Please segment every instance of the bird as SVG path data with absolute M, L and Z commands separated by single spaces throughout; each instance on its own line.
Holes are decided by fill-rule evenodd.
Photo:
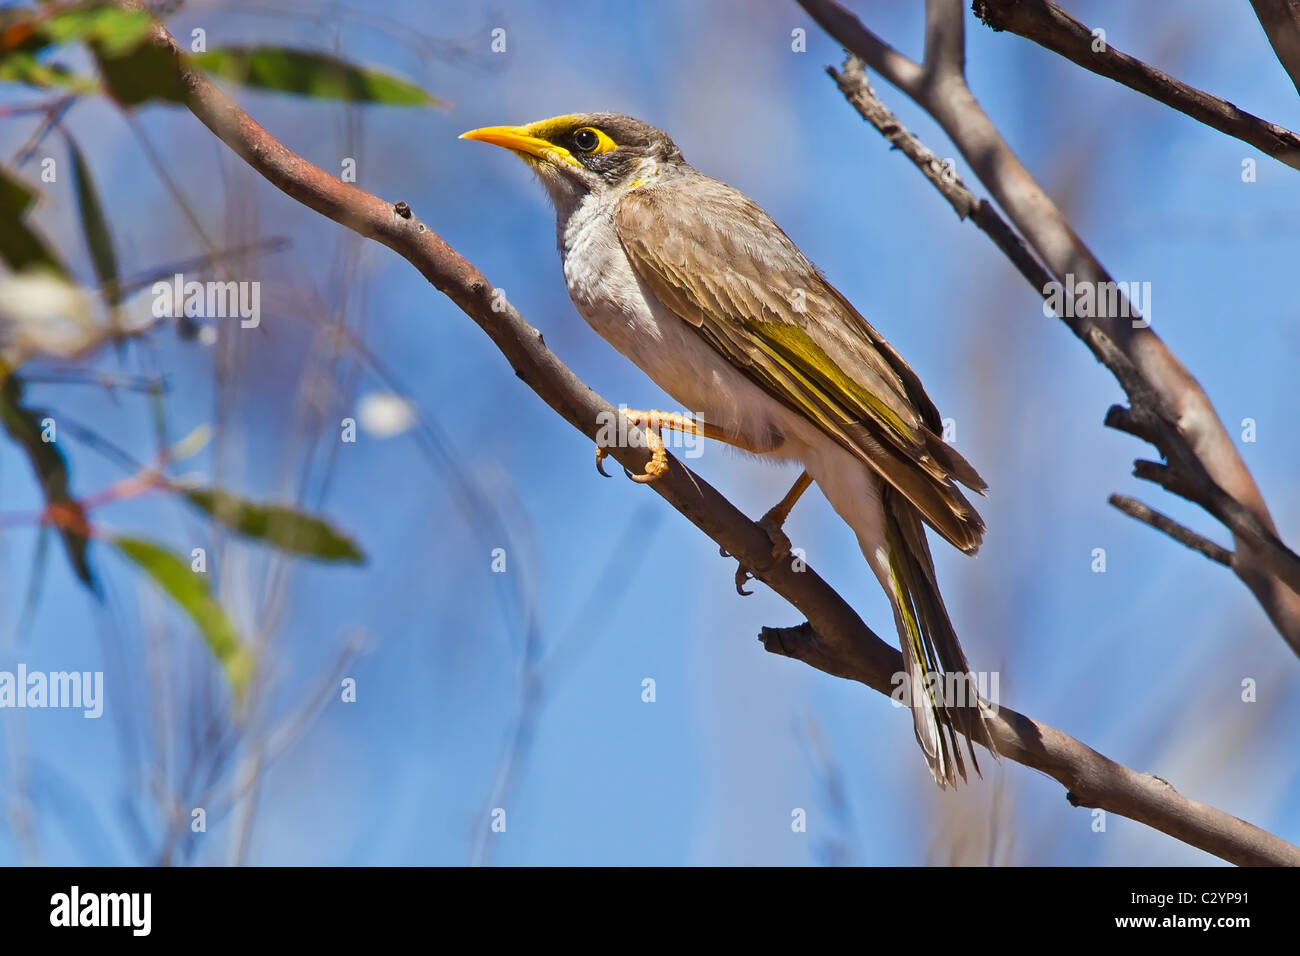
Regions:
M 620 113 L 570 113 L 520 126 L 482 127 L 460 137 L 512 150 L 536 173 L 554 206 L 559 250 L 567 289 L 578 312 L 594 330 L 688 411 L 619 410 L 644 431 L 652 454 L 637 482 L 657 481 L 669 468 L 662 430 L 690 432 L 765 458 L 802 464 L 803 470 L 789 493 L 760 519 L 778 556 L 790 550 L 782 527 L 796 501 L 813 483 L 854 532 L 867 563 L 891 602 L 905 669 L 895 676 L 895 699 L 910 706 L 916 738 L 935 782 L 943 789 L 967 778 L 959 732 L 976 775 L 975 741 L 997 755 L 978 696 L 960 701 L 960 681 L 973 676 L 941 596 L 924 526 L 966 554 L 976 554 L 986 526 L 959 486 L 983 495 L 988 486 L 963 456 L 944 440 L 941 416 L 910 365 L 803 254 L 759 205 L 740 191 L 692 168 L 666 132 Z M 606 451 L 597 447 L 598 469 Z

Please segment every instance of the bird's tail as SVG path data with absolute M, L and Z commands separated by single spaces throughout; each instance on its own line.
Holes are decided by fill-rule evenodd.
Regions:
M 976 741 L 997 755 L 981 709 L 975 681 L 947 613 L 939 588 L 923 524 L 915 508 L 892 488 L 884 488 L 883 498 L 890 578 L 905 673 L 906 702 L 911 706 L 917 738 L 935 780 L 941 788 L 955 784 L 958 775 L 967 780 L 959 733 L 966 738 L 965 745 L 973 771 L 980 773 L 973 745 Z

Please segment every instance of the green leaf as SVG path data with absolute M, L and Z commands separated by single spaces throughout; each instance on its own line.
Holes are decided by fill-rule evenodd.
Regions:
M 97 592 L 95 578 L 87 557 L 88 539 L 82 531 L 88 524 L 84 508 L 69 492 L 69 471 L 65 457 L 55 442 L 44 442 L 42 421 L 49 415 L 45 410 L 25 407 L 22 403 L 23 385 L 17 375 L 10 375 L 0 387 L 0 421 L 5 431 L 26 453 L 39 483 L 48 508 L 61 516 L 62 521 L 56 525 L 70 563 L 78 579 L 93 592 Z
M 151 541 L 127 536 L 118 536 L 110 539 L 120 552 L 146 572 L 160 588 L 180 606 L 194 622 L 215 657 L 221 665 L 237 698 L 241 698 L 254 671 L 254 658 L 250 649 L 242 642 L 232 621 L 214 597 L 203 574 L 192 570 L 189 563 L 173 552 Z
M 64 70 L 58 67 L 40 67 L 52 71 L 45 75 L 33 69 L 37 65 L 34 56 L 54 46 L 80 41 L 100 47 L 108 56 L 120 57 L 135 49 L 144 41 L 153 20 L 146 10 L 129 10 L 101 0 L 81 4 L 49 5 L 39 10 L 29 7 L 0 10 L 0 79 L 15 80 L 24 72 L 29 77 L 22 82 L 34 82 L 38 85 L 62 85 L 57 78 Z M 23 58 L 28 62 L 11 64 L 13 58 Z
M 90 251 L 96 274 L 110 306 L 115 307 L 120 303 L 121 295 L 117 261 L 107 221 L 93 180 L 82 153 L 73 138 L 69 134 L 66 138 L 72 158 L 76 197 L 84 235 Z
M 150 33 L 154 18 L 147 10 L 123 8 L 117 3 L 92 0 L 88 3 L 50 5 L 38 11 L 26 7 L 17 12 L 0 11 L 0 80 L 19 81 L 41 86 L 65 86 L 79 92 L 100 90 L 99 83 L 70 73 L 62 67 L 41 65 L 35 58 L 50 46 L 83 41 L 93 54 L 107 92 L 126 109 L 154 100 L 185 103 L 187 94 L 181 78 L 181 56 L 172 48 L 152 41 Z
M 76 93 L 93 93 L 99 91 L 99 84 L 93 79 L 72 72 L 62 65 L 40 63 L 33 54 L 25 52 L 16 52 L 0 58 L 0 82 L 22 83 L 41 88 L 64 88 Z
M 322 519 L 304 514 L 288 506 L 259 504 L 246 501 L 219 489 L 190 489 L 183 492 L 189 501 L 231 529 L 246 536 L 262 540 L 284 551 L 324 561 L 364 563 L 364 555 L 353 541 L 334 529 Z
M 17 217 L 23 215 L 35 200 L 35 192 L 25 184 L 4 170 L 0 168 L 0 215 Z
M 0 259 L 14 271 L 21 271 L 30 267 L 42 266 L 55 272 L 61 276 L 66 276 L 66 270 L 50 250 L 43 237 L 26 224 L 26 215 L 35 200 L 35 192 L 4 169 L 0 168 Z
M 197 54 L 191 58 L 194 65 L 224 80 L 259 88 L 320 98 L 408 106 L 437 105 L 440 101 L 413 84 L 383 72 L 356 66 L 326 54 L 272 47 L 229 47 Z
M 149 13 L 142 10 L 127 10 L 112 4 L 96 4 L 92 3 L 66 10 L 50 17 L 39 30 L 56 45 L 78 40 L 96 42 L 108 56 L 118 57 L 132 50 L 142 42 L 153 21 Z
M 169 46 L 162 46 L 147 39 L 132 46 L 126 46 L 103 39 L 93 38 L 88 43 L 109 93 L 123 108 L 131 108 L 154 100 L 183 104 L 187 101 L 187 92 L 182 79 L 181 55 Z

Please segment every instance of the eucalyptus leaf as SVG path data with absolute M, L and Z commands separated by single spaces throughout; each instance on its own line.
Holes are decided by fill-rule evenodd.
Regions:
M 128 10 L 107 2 L 74 7 L 55 14 L 41 25 L 40 32 L 55 44 L 62 44 L 74 41 L 95 41 L 109 56 L 120 56 L 137 47 L 144 39 L 153 21 L 149 13 L 142 10 Z
M 115 307 L 120 303 L 121 296 L 117 260 L 108 225 L 98 193 L 83 155 L 73 138 L 69 135 L 66 140 L 72 156 L 75 192 L 84 235 L 90 251 L 96 274 L 110 306 Z
M 57 259 L 42 236 L 27 225 L 26 216 L 35 200 L 34 190 L 0 167 L 0 260 L 16 273 L 32 267 L 43 267 L 63 276 L 67 275 L 66 269 Z
M 286 552 L 326 561 L 362 563 L 365 556 L 351 539 L 337 531 L 322 519 L 302 513 L 288 506 L 259 504 L 245 500 L 219 489 L 184 489 L 184 496 L 192 503 L 231 529 L 245 536 L 263 541 Z
M 172 49 L 146 40 L 127 47 L 100 39 L 89 39 L 88 43 L 108 92 L 122 107 L 131 108 L 154 101 L 182 104 L 187 103 L 187 91 L 183 82 L 181 55 Z
M 92 78 L 76 74 L 60 64 L 46 64 L 39 61 L 33 54 L 26 52 L 13 52 L 0 58 L 0 82 L 22 83 L 41 88 L 60 88 L 79 93 L 93 93 L 99 89 L 99 84 Z
M 219 78 L 247 86 L 320 98 L 403 106 L 436 106 L 440 101 L 413 84 L 382 71 L 359 67 L 327 54 L 273 47 L 228 47 L 197 54 L 191 58 L 194 65 Z
M 128 536 L 119 536 L 111 539 L 114 546 L 148 575 L 194 622 L 211 651 L 222 667 L 237 698 L 241 698 L 254 671 L 254 659 L 250 650 L 240 639 L 235 626 L 225 611 L 213 596 L 204 573 L 194 571 L 185 559 L 155 542 Z

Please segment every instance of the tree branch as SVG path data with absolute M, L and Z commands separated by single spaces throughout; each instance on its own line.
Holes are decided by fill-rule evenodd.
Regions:
M 483 275 L 400 203 L 396 206 L 341 181 L 288 150 L 202 75 L 182 68 L 189 110 L 252 168 L 292 198 L 400 254 L 475 321 L 495 343 L 524 382 L 569 423 L 595 442 L 603 416 L 618 414 L 612 406 L 574 376 L 545 345 L 540 334 L 511 306 L 493 294 L 493 287 Z M 1300 865 L 1300 848 L 1224 812 L 1184 797 L 1159 779 L 1127 769 L 1067 735 L 1003 707 L 989 721 L 999 751 L 1011 759 L 1049 774 L 1064 784 L 1074 805 L 1103 808 L 1146 824 L 1231 862 L 1246 864 Z M 773 561 L 770 537 L 707 483 L 672 458 L 667 474 L 649 487 L 808 617 L 798 642 L 765 641 L 768 650 L 798 659 L 836 676 L 857 680 L 890 695 L 902 666 L 901 655 L 872 632 L 842 598 L 808 566 L 787 561 Z M 625 467 L 640 471 L 649 455 L 644 448 L 612 447 L 608 451 Z M 153 34 L 154 42 L 176 50 L 174 38 L 159 24 Z
M 929 82 L 940 81 L 945 77 L 964 74 L 965 64 L 965 45 L 964 22 L 962 15 L 962 0 L 927 0 L 925 15 L 925 40 L 923 72 Z
M 1008 31 L 1038 44 L 1092 72 L 1115 81 L 1164 104 L 1214 129 L 1245 142 L 1292 168 L 1300 169 L 1300 135 L 1240 109 L 1230 102 L 1188 85 L 1117 49 L 1107 41 L 1101 50 L 1096 50 L 1092 31 L 1050 0 L 974 0 L 973 7 L 976 16 L 995 31 Z M 1255 0 L 1257 7 L 1277 0 Z
M 1198 552 L 1213 561 L 1231 567 L 1233 556 L 1231 552 L 1135 499 L 1125 495 L 1113 494 L 1108 497 L 1109 503 L 1124 513 L 1163 532 L 1189 548 Z
M 1052 280 L 1050 275 L 1015 231 L 986 199 L 977 198 L 956 172 L 920 141 L 876 95 L 870 84 L 860 59 L 850 55 L 840 71 L 828 66 L 826 71 L 850 103 L 893 147 L 903 153 L 931 182 L 952 207 L 960 219 L 969 219 L 988 236 L 1036 289 L 1045 290 Z
M 963 219 L 969 217 L 1003 252 L 1046 300 L 1050 276 L 1021 239 L 987 200 L 977 199 L 961 179 L 897 119 L 876 95 L 870 85 L 861 61 L 850 55 L 841 72 L 826 68 L 846 98 L 868 122 L 919 168 Z M 1148 464 L 1135 470 L 1138 477 L 1157 482 L 1168 491 L 1206 507 L 1220 522 L 1259 548 L 1261 560 L 1266 562 L 1271 571 L 1293 590 L 1300 591 L 1300 561 L 1287 561 L 1288 549 L 1248 511 L 1210 482 L 1187 480 L 1184 472 Z M 1134 414 L 1131 409 L 1112 405 L 1104 424 L 1159 445 L 1166 438 L 1157 423 Z M 1135 375 L 1130 365 L 1103 340 L 1098 340 L 1097 356 L 1102 362 L 1115 363 L 1144 402 L 1151 402 L 1150 391 Z
M 1003 139 L 968 88 L 964 77 L 951 62 L 927 69 L 901 56 L 834 0 L 798 0 L 805 10 L 834 38 L 913 99 L 940 124 L 1043 266 L 1062 287 L 1093 290 L 1099 305 L 1112 292 L 1114 303 L 1082 316 L 1074 307 L 1056 313 L 1114 375 L 1130 398 L 1130 419 L 1141 427 L 1130 432 L 1154 443 L 1177 475 L 1183 493 L 1228 526 L 1236 538 L 1235 574 L 1249 587 L 1283 638 L 1300 655 L 1300 589 L 1286 583 L 1300 581 L 1300 559 L 1277 540 L 1275 527 L 1259 489 L 1201 386 L 1140 317 L 1125 293 L 1077 235 L 1069 223 Z M 1037 291 L 1046 298 L 1050 290 L 1038 285 Z

